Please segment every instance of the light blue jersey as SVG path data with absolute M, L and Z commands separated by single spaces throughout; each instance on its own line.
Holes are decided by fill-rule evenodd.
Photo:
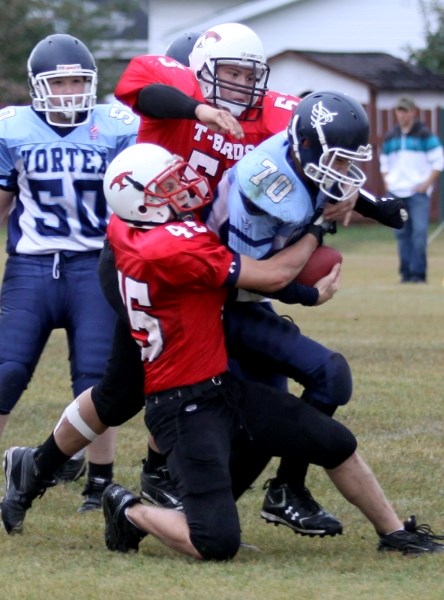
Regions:
M 8 107 L 0 111 L 0 188 L 14 191 L 16 196 L 12 210 L 8 218 L 8 235 L 7 252 L 12 253 L 39 255 L 67 251 L 81 252 L 101 249 L 109 214 L 102 187 L 103 176 L 110 161 L 122 150 L 136 141 L 139 119 L 130 110 L 119 104 L 104 104 L 95 106 L 90 122 L 70 129 L 50 127 L 31 107 Z
M 324 198 L 315 191 L 312 197 L 290 163 L 286 133 L 282 132 L 268 139 L 246 155 L 227 172 L 216 190 L 215 199 L 207 221 L 208 226 L 219 234 L 233 251 L 258 259 L 265 257 L 292 242 L 297 241 L 305 232 L 317 207 L 322 205 Z

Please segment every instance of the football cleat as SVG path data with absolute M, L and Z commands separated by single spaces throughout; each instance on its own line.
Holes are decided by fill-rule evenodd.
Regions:
M 264 489 L 268 488 L 263 504 L 261 515 L 266 521 L 277 525 L 282 524 L 290 528 L 296 533 L 311 536 L 334 536 L 342 533 L 343 527 L 341 522 L 331 514 L 327 512 L 315 501 L 307 488 L 297 492 L 289 488 L 288 484 L 278 482 L 275 478 L 265 482 Z
M 140 503 L 141 498 L 134 495 L 120 485 L 112 483 L 104 491 L 102 499 L 105 521 L 105 542 L 108 549 L 112 551 L 116 551 L 125 553 L 132 551 L 137 552 L 139 548 L 139 543 L 147 534 L 129 521 L 125 514 L 125 510 L 135 504 Z
M 141 496 L 145 499 L 154 504 L 161 507 L 173 509 L 181 511 L 183 508 L 182 502 L 179 498 L 178 493 L 170 478 L 169 472 L 166 466 L 162 466 L 149 473 L 143 467 L 141 474 Z
M 400 552 L 404 555 L 409 555 L 413 556 L 427 553 L 444 552 L 444 544 L 438 542 L 435 540 L 444 540 L 444 535 L 435 535 L 429 525 L 425 524 L 417 525 L 415 515 L 411 515 L 404 523 L 404 530 L 400 530 L 389 534 L 379 534 L 379 542 L 377 547 L 378 551 L 396 551 Z
M 34 499 L 43 495 L 47 488 L 57 484 L 57 479 L 44 480 L 39 476 L 34 459 L 36 448 L 24 447 L 12 447 L 5 451 L 3 465 L 6 481 L 6 493 L 0 502 L 1 516 L 4 527 L 8 534 L 22 533 L 26 512 L 31 506 Z
M 102 506 L 102 498 L 105 488 L 112 483 L 112 480 L 100 477 L 92 477 L 88 478 L 83 491 L 82 494 L 85 498 L 78 510 L 80 513 L 92 510 L 99 510 Z
M 86 460 L 84 455 L 77 457 L 73 457 L 66 461 L 55 473 L 55 475 L 60 482 L 72 482 L 76 481 L 85 474 L 86 470 Z

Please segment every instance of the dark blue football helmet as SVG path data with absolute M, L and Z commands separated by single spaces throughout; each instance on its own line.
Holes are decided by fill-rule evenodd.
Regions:
M 354 163 L 370 161 L 372 157 L 372 150 L 369 142 L 369 123 L 367 115 L 361 104 L 347 94 L 331 91 L 319 91 L 305 96 L 295 108 L 288 126 L 288 137 L 296 160 L 302 168 L 306 176 L 313 180 L 326 195 L 336 200 L 344 200 L 349 198 L 365 183 L 366 177 L 363 171 Z
M 189 67 L 189 56 L 193 48 L 195 43 L 201 34 L 194 32 L 186 32 L 179 36 L 168 45 L 165 51 L 165 55 L 172 58 L 185 66 Z
M 96 102 L 97 70 L 94 58 L 84 43 L 69 34 L 54 34 L 46 37 L 35 46 L 30 55 L 27 63 L 28 79 L 33 108 L 37 111 L 45 113 L 48 123 L 52 125 L 71 127 L 86 123 L 89 119 Z M 80 94 L 70 95 L 56 95 L 51 92 L 50 80 L 63 77 L 83 77 L 85 81 L 84 91 Z M 53 113 L 62 113 L 66 118 L 66 123 L 61 123 L 52 119 Z

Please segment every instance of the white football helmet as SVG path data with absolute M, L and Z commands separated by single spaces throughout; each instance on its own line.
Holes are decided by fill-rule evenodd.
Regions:
M 29 86 L 34 110 L 41 112 L 45 112 L 48 123 L 59 127 L 74 127 L 88 122 L 96 102 L 97 70 L 93 56 L 85 45 L 79 40 L 67 34 L 54 34 L 43 39 L 33 49 L 29 57 L 27 65 Z M 84 77 L 85 85 L 83 94 L 67 95 L 52 95 L 49 79 L 60 77 Z M 52 119 L 55 113 L 62 113 L 66 119 L 66 123 L 61 123 Z
M 270 68 L 265 61 L 265 55 L 262 43 L 257 35 L 247 26 L 237 23 L 228 23 L 215 26 L 202 33 L 196 42 L 189 56 L 190 67 L 198 80 L 204 98 L 213 104 L 221 108 L 226 108 L 236 117 L 242 116 L 244 120 L 253 120 L 257 119 L 267 87 Z M 255 84 L 251 86 L 235 84 L 219 77 L 217 71 L 219 65 L 230 65 L 252 70 Z M 221 97 L 221 89 L 232 90 L 237 90 L 249 95 L 249 100 L 245 102 L 228 101 Z
M 212 200 L 212 196 L 207 179 L 199 174 L 181 158 L 154 144 L 148 143 L 138 143 L 120 152 L 112 161 L 106 171 L 103 184 L 105 197 L 111 209 L 123 220 L 137 227 L 149 228 L 181 217 L 204 206 Z

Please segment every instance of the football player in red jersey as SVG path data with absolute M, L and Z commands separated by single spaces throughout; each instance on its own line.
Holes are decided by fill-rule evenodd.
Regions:
M 257 35 L 248 27 L 234 22 L 213 27 L 198 38 L 189 57 L 190 69 L 169 57 L 146 55 L 136 57 L 131 60 L 116 87 L 115 94 L 118 99 L 132 108 L 142 118 L 137 141 L 159 143 L 171 152 L 180 154 L 193 167 L 206 175 L 213 190 L 226 169 L 239 160 L 244 154 L 275 133 L 286 128 L 292 110 L 298 102 L 298 97 L 272 91 L 267 88 L 269 68 L 265 61 L 263 46 Z
M 213 190 L 226 171 L 261 142 L 287 127 L 292 109 L 300 102 L 297 97 L 272 91 L 267 88 L 269 72 L 262 43 L 256 34 L 245 25 L 230 23 L 212 27 L 197 39 L 189 55 L 189 68 L 169 57 L 144 55 L 131 60 L 115 89 L 115 96 L 141 116 L 138 142 L 158 143 L 173 153 L 183 156 L 192 167 L 205 175 Z M 163 505 L 180 507 L 175 491 L 170 484 L 164 460 L 154 449 L 155 443 L 150 438 L 147 455 L 141 474 L 141 492 L 146 499 Z M 341 522 L 321 507 L 305 489 L 306 462 L 298 469 L 301 496 L 298 505 L 306 522 L 314 515 L 317 527 L 310 522 L 309 531 L 316 535 L 334 535 L 342 532 Z M 282 376 L 272 382 L 286 389 L 286 378 Z M 239 460 L 239 469 L 244 468 Z
M 310 462 L 323 466 L 341 494 L 357 507 L 374 527 L 379 537 L 379 549 L 397 550 L 404 553 L 444 552 L 444 545 L 436 542 L 429 529 L 417 533 L 414 524 L 403 526 L 369 467 L 356 451 L 357 443 L 353 434 L 344 426 L 292 395 L 261 384 L 238 380 L 229 370 L 221 313 L 230 288 L 257 289 L 272 292 L 291 282 L 300 269 L 300 254 L 312 252 L 317 242 L 315 234 L 308 233 L 293 245 L 265 260 L 259 261 L 231 252 L 193 213 L 211 200 L 205 180 L 178 157 L 153 144 L 138 144 L 125 150 L 110 164 L 104 179 L 105 194 L 114 214 L 109 223 L 107 235 L 115 257 L 120 289 L 131 331 L 141 350 L 144 370 L 145 422 L 165 456 L 172 479 L 182 498 L 185 511 L 143 505 L 139 497 L 117 484 L 110 484 L 104 492 L 105 540 L 108 549 L 121 552 L 138 551 L 140 540 L 150 533 L 178 552 L 203 560 L 228 560 L 235 556 L 240 546 L 240 523 L 232 488 L 230 461 L 233 441 L 242 436 L 258 451 L 264 450 L 275 456 L 303 454 Z

